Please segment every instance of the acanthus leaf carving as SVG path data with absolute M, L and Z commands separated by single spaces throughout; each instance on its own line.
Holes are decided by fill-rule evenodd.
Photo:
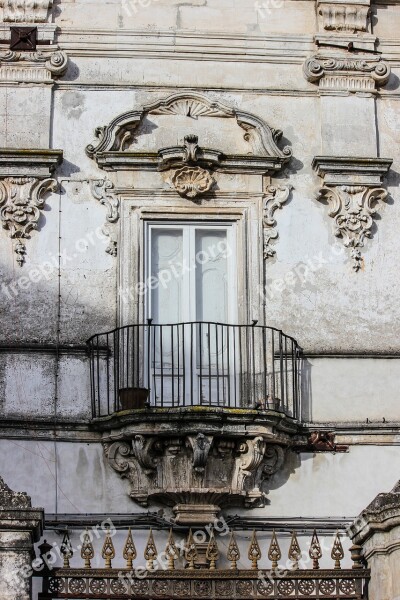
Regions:
M 334 220 L 333 232 L 335 236 L 341 238 L 345 246 L 351 249 L 351 256 L 353 263 L 353 268 L 356 272 L 361 269 L 363 260 L 360 249 L 364 246 L 364 239 L 372 237 L 373 216 L 377 211 L 382 201 L 386 199 L 388 195 L 387 191 L 380 187 L 371 187 L 360 185 L 323 186 L 319 191 L 317 199 L 321 201 L 327 201 L 330 205 L 329 214 Z
M 277 223 L 274 214 L 277 209 L 281 209 L 284 203 L 288 200 L 292 187 L 291 185 L 285 186 L 279 186 L 269 185 L 266 190 L 263 201 L 263 225 L 264 247 L 264 260 L 273 257 L 276 253 L 276 249 L 270 244 L 271 240 L 278 238 L 278 233 L 275 227 Z
M 56 191 L 57 187 L 57 183 L 55 179 L 50 178 L 42 179 L 32 176 L 30 177 L 5 177 L 0 180 L 0 218 L 2 223 L 2 227 L 10 232 L 10 238 L 17 240 L 14 249 L 17 256 L 17 261 L 20 266 L 24 263 L 26 251 L 26 247 L 22 239 L 30 239 L 30 232 L 38 227 L 38 222 L 41 215 L 41 210 L 45 203 L 45 194 Z

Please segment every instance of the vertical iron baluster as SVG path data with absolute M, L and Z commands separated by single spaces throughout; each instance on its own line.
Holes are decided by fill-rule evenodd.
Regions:
M 292 409 L 294 418 L 297 418 L 297 409 L 296 402 L 297 404 L 296 391 L 296 378 L 295 359 L 294 348 L 295 348 L 293 339 L 291 339 L 291 353 L 292 375 L 292 401 L 293 405 Z
M 176 405 L 175 404 L 174 399 L 174 390 L 175 392 L 174 385 L 174 346 L 173 342 L 174 338 L 173 333 L 173 325 L 170 326 L 171 341 L 171 345 L 172 365 L 172 406 Z
M 227 342 L 227 369 L 228 399 L 228 406 L 231 406 L 231 402 L 230 393 L 231 392 L 230 387 L 230 339 L 229 330 L 230 326 L 228 324 L 227 326 L 227 336 L 226 334 Z
M 202 322 L 200 322 L 198 327 L 199 331 L 198 336 L 199 334 L 199 404 L 203 403 L 202 402 L 202 349 Z
M 245 379 L 246 383 L 247 392 L 250 396 L 247 404 L 249 407 L 252 403 L 251 393 L 250 380 L 251 375 L 250 358 L 249 337 L 248 326 L 245 326 L 245 341 L 246 363 L 246 371 L 247 371 Z
M 163 358 L 164 360 L 163 353 L 163 326 L 159 325 L 159 331 L 160 353 L 160 358 L 161 362 L 160 366 L 161 384 L 161 407 L 165 406 L 164 405 L 164 371 Z
M 125 387 L 131 387 L 129 384 L 129 378 L 130 350 L 129 337 L 130 339 L 130 327 L 127 327 L 126 330 L 126 383 Z
M 146 386 L 143 376 L 140 376 L 140 358 L 141 354 L 140 350 L 141 346 L 140 341 L 140 336 L 144 331 L 144 327 L 138 324 L 134 327 L 136 327 L 136 366 L 136 387 Z M 143 363 L 143 372 L 145 369 L 145 356 L 142 357 Z M 142 335 L 143 339 L 144 342 L 144 336 Z
M 177 351 L 178 349 L 177 356 L 178 362 L 177 367 L 177 371 L 178 375 L 177 379 L 178 387 L 178 406 L 180 406 L 180 377 L 181 379 L 180 370 L 180 336 L 179 323 L 177 326 Z
M 151 397 L 151 341 L 151 327 L 152 319 L 147 319 L 147 386 L 149 394 L 149 401 Z M 154 399 L 154 406 L 155 404 L 155 397 Z
M 99 337 L 97 334 L 96 339 L 96 343 L 97 341 L 96 347 L 96 351 L 97 377 L 97 391 L 99 398 L 99 409 L 101 412 L 101 406 L 100 401 L 101 403 L 100 384 L 100 375 L 99 354 Z M 109 414 L 109 409 L 108 412 Z
M 219 371 L 219 363 L 218 358 L 219 354 L 218 339 L 218 325 L 219 324 L 215 323 L 216 339 L 216 365 L 217 385 L 217 405 L 220 406 L 220 396 Z
M 256 391 L 257 387 L 256 378 L 256 367 L 255 344 L 255 330 L 256 324 L 253 320 L 253 324 L 251 330 L 251 335 L 252 357 L 252 367 L 253 371 L 252 376 L 253 400 L 253 405 L 255 405 L 257 397 Z
M 282 405 L 284 402 L 284 381 L 283 360 L 283 350 L 282 335 L 282 331 L 279 331 L 279 338 L 280 368 L 280 387 L 281 385 L 280 394 L 280 407 L 278 408 L 282 409 Z
M 222 405 L 225 406 L 225 368 L 224 347 L 224 327 L 225 326 L 221 325 L 221 362 L 222 384 Z M 218 404 L 219 406 L 219 401 Z
M 209 380 L 209 393 L 208 404 L 211 405 L 211 399 L 212 395 L 211 384 L 212 379 L 211 374 L 211 351 L 210 330 L 210 323 L 208 323 L 208 360 Z
M 234 388 L 234 403 L 235 407 L 238 407 L 237 398 L 237 375 L 236 354 L 236 337 L 237 327 L 233 326 L 233 366 Z
M 282 407 L 288 412 L 289 408 L 289 398 L 288 393 L 289 395 L 288 370 L 288 358 L 287 341 L 287 337 L 285 334 L 285 386 L 286 402 L 286 406 Z
M 106 386 L 107 392 L 107 408 L 110 404 L 110 381 L 109 364 L 109 360 L 111 352 L 110 353 L 109 342 L 109 335 L 107 332 L 106 345 L 106 372 L 107 382 Z M 109 408 L 108 408 L 108 412 L 109 412 Z
M 243 368 L 242 345 L 242 330 L 243 330 L 242 326 L 238 326 L 239 340 L 239 363 L 240 371 L 239 384 L 240 396 L 239 400 L 240 404 L 241 407 L 246 406 L 247 406 L 244 395 L 243 390 Z
M 276 383 L 275 362 L 275 330 L 271 328 L 271 338 L 272 346 L 271 350 L 272 354 L 272 397 L 273 407 L 275 410 L 276 402 L 276 389 L 275 385 Z
M 194 403 L 193 392 L 194 377 L 193 368 L 193 355 L 194 357 L 193 348 L 193 324 L 191 321 L 190 326 L 190 385 L 191 405 L 192 407 Z
M 101 416 L 96 413 L 96 405 L 97 401 L 96 392 L 94 384 L 94 355 L 93 342 L 92 338 L 88 341 L 89 361 L 90 372 L 91 390 L 91 399 L 92 417 Z
M 160 326 L 156 324 L 154 326 L 152 325 L 153 336 L 152 349 L 152 379 L 154 390 L 154 402 L 155 406 L 158 406 L 157 387 L 157 383 L 156 360 L 156 337 L 157 329 Z
M 183 406 L 187 405 L 186 404 L 186 365 L 185 344 L 185 331 L 186 329 L 185 324 L 182 324 L 182 353 L 183 385 Z
M 117 357 L 116 338 L 117 334 L 115 330 L 114 329 L 113 336 L 113 373 L 114 385 L 113 402 L 115 407 L 117 404 L 117 393 L 118 395 L 117 388 Z
M 264 326 L 262 328 L 262 342 L 263 364 L 263 378 L 264 400 L 264 408 L 268 408 L 268 399 L 267 378 L 267 356 L 266 351 L 267 353 L 266 344 L 266 330 Z

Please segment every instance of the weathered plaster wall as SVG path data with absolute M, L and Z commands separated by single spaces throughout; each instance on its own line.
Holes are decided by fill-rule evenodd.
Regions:
M 293 158 L 274 181 L 293 185 L 290 201 L 276 214 L 279 233 L 275 257 L 265 262 L 265 322 L 295 336 L 309 355 L 304 375 L 305 419 L 338 430 L 344 422 L 354 422 L 349 454 L 295 456 L 281 475 L 271 482 L 270 505 L 258 513 L 267 516 L 356 515 L 378 491 L 390 488 L 400 467 L 399 434 L 387 434 L 382 422 L 399 422 L 400 282 L 397 265 L 400 212 L 399 175 L 400 163 L 399 46 L 396 37 L 400 24 L 400 7 L 394 4 L 373 6 L 373 31 L 379 38 L 378 47 L 392 67 L 392 77 L 375 98 L 340 93 L 320 97 L 317 85 L 307 82 L 301 69 L 305 59 L 317 51 L 313 38 L 318 26 L 314 1 L 284 1 L 263 17 L 251 0 L 155 0 L 147 6 L 119 1 L 99 2 L 56 0 L 51 18 L 58 27 L 57 41 L 70 57 L 68 71 L 53 87 L 27 83 L 0 87 L 1 146 L 61 148 L 65 159 L 55 174 L 60 184 L 59 192 L 48 195 L 38 228 L 27 242 L 28 255 L 22 269 L 17 265 L 8 232 L 0 231 L 0 328 L 2 345 L 52 344 L 52 351 L 6 351 L 0 354 L 0 401 L 2 419 L 17 421 L 18 436 L 3 427 L 1 474 L 13 489 L 28 491 L 34 505 L 44 506 L 49 513 L 132 512 L 141 510 L 128 499 L 125 484 L 104 462 L 100 440 L 82 441 L 57 441 L 59 430 L 51 421 L 88 421 L 90 414 L 89 366 L 83 350 L 68 352 L 64 345 L 82 345 L 90 335 L 115 327 L 117 323 L 119 259 L 104 252 L 108 241 L 101 233 L 106 211 L 90 192 L 90 181 L 105 175 L 85 153 L 85 146 L 94 141 L 94 127 L 107 125 L 119 113 L 142 106 L 180 90 L 193 90 L 264 119 L 271 127 L 283 130 L 284 140 L 292 146 Z M 310 165 L 314 156 L 327 153 L 389 157 L 394 161 L 387 180 L 390 198 L 380 209 L 372 239 L 365 242 L 363 269 L 356 274 L 341 241 L 335 238 L 327 207 L 314 198 L 322 182 Z M 34 418 L 48 421 L 45 431 L 23 430 L 23 421 Z M 365 420 L 376 424 L 367 444 L 362 438 Z M 34 269 L 41 274 L 35 281 L 29 278 Z M 204 131 L 205 140 L 219 133 Z M 261 248 L 261 239 L 252 239 Z

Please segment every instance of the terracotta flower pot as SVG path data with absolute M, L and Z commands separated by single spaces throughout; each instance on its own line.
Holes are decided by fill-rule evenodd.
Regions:
M 120 405 L 122 410 L 141 409 L 145 408 L 149 393 L 149 390 L 146 388 L 137 388 L 132 387 L 128 388 L 121 388 L 119 391 L 119 399 Z

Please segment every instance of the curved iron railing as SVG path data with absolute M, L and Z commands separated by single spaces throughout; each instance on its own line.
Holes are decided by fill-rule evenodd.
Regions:
M 93 335 L 88 341 L 90 361 L 92 408 L 94 417 L 106 416 L 121 410 L 150 407 L 181 407 L 198 405 L 227 408 L 253 408 L 278 410 L 294 418 L 300 418 L 300 374 L 299 363 L 301 351 L 295 339 L 272 327 L 260 326 L 255 322 L 251 325 L 234 325 L 211 322 L 194 322 L 171 324 L 155 324 L 150 320 L 145 324 L 124 326 L 105 333 Z

